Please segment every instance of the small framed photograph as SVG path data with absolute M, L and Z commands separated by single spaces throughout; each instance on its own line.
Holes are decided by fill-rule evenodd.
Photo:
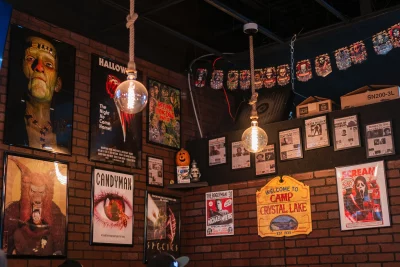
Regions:
M 324 115 L 323 116 L 313 117 L 314 118 L 305 119 L 305 150 L 310 150 L 330 146 L 330 142 L 329 138 L 327 121 L 327 117 L 328 116 Z
M 281 131 L 279 133 L 280 157 L 280 160 L 283 161 L 303 158 L 302 142 L 300 128 L 294 128 L 289 130 Z
M 342 231 L 350 230 L 365 229 L 391 226 L 385 171 L 384 161 L 378 161 L 363 164 L 341 167 L 336 168 L 337 187 L 341 228 Z
M 360 134 L 359 123 L 357 115 L 349 116 L 338 118 L 333 119 L 333 135 L 334 151 L 344 150 L 361 146 L 360 138 Z
M 151 186 L 160 187 L 164 187 L 164 175 L 163 160 L 164 159 L 156 157 L 147 155 L 147 185 Z
M 263 175 L 273 174 L 277 172 L 276 165 L 276 161 L 275 144 L 269 144 L 263 151 L 256 153 L 255 154 L 255 168 L 256 176 Z
M 241 141 L 236 141 L 238 142 L 232 142 L 232 161 L 231 159 L 232 165 L 232 170 L 242 169 L 251 167 L 250 158 L 250 152 L 245 149 Z
M 365 126 L 366 136 L 366 146 L 367 158 L 371 158 L 390 155 L 395 155 L 395 147 L 394 147 L 392 121 L 385 121 L 382 122 L 371 124 Z
M 213 166 L 227 163 L 226 158 L 226 137 L 219 137 L 221 138 L 210 139 L 209 142 L 209 166 Z

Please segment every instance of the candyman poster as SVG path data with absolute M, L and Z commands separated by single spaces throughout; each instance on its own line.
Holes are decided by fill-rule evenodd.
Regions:
M 179 198 L 146 192 L 145 213 L 145 229 L 144 256 L 143 261 L 145 263 L 156 254 L 163 252 L 169 253 L 176 258 L 180 256 L 180 209 L 181 203 Z
M 229 190 L 225 191 L 211 192 L 205 194 L 206 198 L 206 236 L 215 236 L 234 235 L 234 227 L 233 204 L 233 190 Z
M 91 224 L 91 237 L 90 242 L 92 245 L 101 244 L 109 244 L 131 246 L 133 245 L 133 226 L 134 222 L 133 211 L 134 175 L 130 174 L 98 169 L 93 169 L 92 173 Z
M 120 83 L 126 80 L 125 65 L 97 55 L 92 54 L 91 93 L 90 141 L 90 160 L 136 168 L 141 168 L 142 132 L 142 113 L 132 115 L 123 112 L 118 109 L 114 101 L 114 94 L 117 87 Z

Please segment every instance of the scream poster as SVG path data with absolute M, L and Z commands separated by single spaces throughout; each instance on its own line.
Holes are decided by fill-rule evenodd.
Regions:
M 90 141 L 90 160 L 136 168 L 141 168 L 142 132 L 142 113 L 132 115 L 125 113 L 118 109 L 114 101 L 114 94 L 116 89 L 120 83 L 127 79 L 125 72 L 126 68 L 123 64 L 117 63 L 109 59 L 92 54 L 91 93 Z
M 145 263 L 155 255 L 161 252 L 166 252 L 172 255 L 176 258 L 180 256 L 180 199 L 178 198 L 161 195 L 147 192 L 145 206 L 145 228 L 144 261 Z

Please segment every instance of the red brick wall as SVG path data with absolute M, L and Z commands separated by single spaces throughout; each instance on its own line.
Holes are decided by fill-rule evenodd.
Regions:
M 143 145 L 142 170 L 136 170 L 135 185 L 134 212 L 135 221 L 134 226 L 134 248 L 129 248 L 89 246 L 91 178 L 91 167 L 96 166 L 129 172 L 131 169 L 104 164 L 96 164 L 88 160 L 89 133 L 90 83 L 91 53 L 109 57 L 120 62 L 127 62 L 128 58 L 127 54 L 89 39 L 85 37 L 47 23 L 17 11 L 13 11 L 12 22 L 53 37 L 76 47 L 75 105 L 74 109 L 73 142 L 72 156 L 65 156 L 4 145 L 2 141 L 3 137 L 6 98 L 7 72 L 9 64 L 8 57 L 9 43 L 7 43 L 3 67 L 0 72 L 0 169 L 3 169 L 3 151 L 13 151 L 41 156 L 50 159 L 57 159 L 69 162 L 69 198 L 68 221 L 68 256 L 79 260 L 87 267 L 107 267 L 116 266 L 120 267 L 137 266 L 142 266 L 144 225 L 144 199 L 146 187 L 146 154 L 158 155 L 164 158 L 165 178 L 164 184 L 168 183 L 170 179 L 174 179 L 174 161 L 175 151 L 146 144 L 146 115 L 143 111 Z M 143 73 L 144 82 L 149 77 L 165 82 L 182 90 L 182 112 L 183 116 L 182 129 L 182 143 L 194 137 L 198 130 L 193 118 L 193 112 L 188 95 L 187 81 L 186 77 L 140 59 L 136 59 L 137 66 Z M 13 260 L 9 260 L 9 267 L 51 267 L 57 266 L 62 262 L 58 260 Z M 155 192 L 163 191 L 167 194 L 182 195 L 182 192 L 172 192 L 165 189 L 151 189 Z M 0 182 L 2 187 L 2 176 Z
M 262 179 L 203 188 L 192 190 L 187 193 L 183 200 L 182 220 L 183 224 L 182 245 L 182 253 L 188 255 L 191 259 L 191 266 L 211 267 L 224 266 L 284 266 L 284 238 L 262 238 L 257 235 L 256 206 L 255 192 L 268 182 Z M 392 226 L 388 228 L 379 228 L 366 230 L 350 231 L 341 232 L 340 227 L 335 170 L 327 170 L 291 175 L 310 186 L 312 210 L 313 231 L 308 236 L 302 235 L 286 238 L 286 266 L 345 267 L 391 267 L 400 266 L 400 160 L 387 163 L 387 180 Z M 235 235 L 223 237 L 205 237 L 205 192 L 224 190 L 234 190 L 234 203 Z

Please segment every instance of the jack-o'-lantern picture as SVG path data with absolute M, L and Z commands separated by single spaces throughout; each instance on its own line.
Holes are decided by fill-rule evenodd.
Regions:
M 187 150 L 181 148 L 181 150 L 177 152 L 176 157 L 176 165 L 179 166 L 189 166 L 190 164 L 190 156 Z

